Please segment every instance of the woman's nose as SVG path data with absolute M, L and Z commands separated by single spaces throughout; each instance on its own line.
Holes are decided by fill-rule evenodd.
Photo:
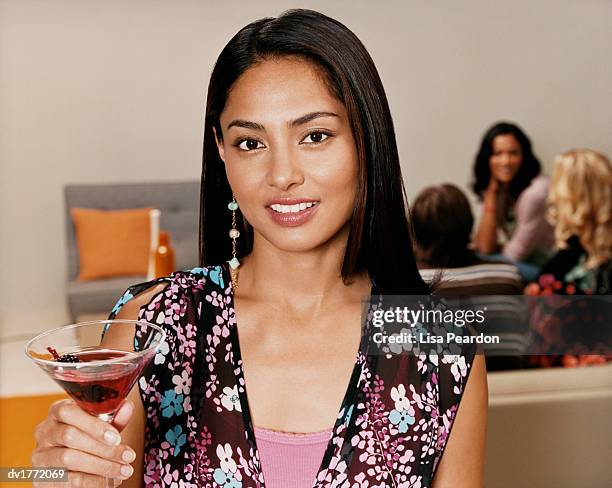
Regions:
M 289 189 L 293 186 L 302 184 L 304 180 L 304 176 L 296 157 L 289 151 L 278 151 L 272 155 L 266 180 L 268 184 L 284 191 Z

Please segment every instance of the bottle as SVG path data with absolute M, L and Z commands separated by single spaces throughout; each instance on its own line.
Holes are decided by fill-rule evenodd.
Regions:
M 170 233 L 166 231 L 159 231 L 159 244 L 155 253 L 155 278 L 171 275 L 170 274 L 175 271 L 175 252 L 171 244 Z
M 153 280 L 156 276 L 155 269 L 155 260 L 157 248 L 159 247 L 159 235 L 161 211 L 158 209 L 151 209 L 149 212 L 150 236 L 147 273 L 147 281 Z

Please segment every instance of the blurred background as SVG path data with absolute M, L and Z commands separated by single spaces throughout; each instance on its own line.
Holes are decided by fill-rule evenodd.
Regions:
M 239 28 L 258 18 L 277 15 L 287 8 L 304 7 L 321 11 L 343 22 L 365 43 L 380 72 L 394 119 L 404 179 L 410 202 L 426 186 L 450 181 L 465 192 L 478 217 L 476 199 L 470 188 L 474 160 L 484 131 L 498 120 L 514 121 L 528 134 L 546 175 L 551 173 L 554 155 L 575 147 L 588 147 L 612 155 L 612 61 L 612 2 L 608 0 L 520 0 L 491 2 L 486 0 L 322 1 L 257 0 L 252 2 L 189 0 L 174 2 L 156 0 L 0 0 L 0 288 L 0 395 L 23 403 L 2 404 L 2 437 L 7 439 L 13 413 L 33 405 L 32 424 L 50 396 L 33 404 L 28 396 L 54 394 L 60 391 L 23 357 L 22 344 L 36 333 L 74 320 L 68 297 L 74 245 L 66 202 L 66 185 L 166 183 L 198 181 L 200 173 L 205 96 L 210 72 L 221 49 Z M 487 472 L 488 486 L 606 486 L 612 476 L 604 461 L 612 456 L 610 440 L 601 438 L 611 427 L 608 415 L 612 400 L 610 368 L 591 374 L 553 370 L 545 380 L 510 376 L 513 371 L 492 379 L 492 409 Z M 566 424 L 571 418 L 569 438 L 545 439 L 531 428 L 542 422 Z M 576 413 L 590 393 L 597 399 L 592 416 Z M 520 453 L 514 440 L 520 435 L 530 436 L 532 449 Z M 10 458 L 5 443 L 0 466 L 21 461 L 17 451 Z M 550 409 L 551 402 L 566 402 L 559 412 Z M 597 441 L 590 437 L 595 423 L 600 436 Z M 545 382 L 544 391 L 526 391 Z M 97 189 L 96 198 L 104 200 L 104 190 Z M 101 207 L 112 208 L 112 198 Z M 576 459 L 575 448 L 585 450 Z

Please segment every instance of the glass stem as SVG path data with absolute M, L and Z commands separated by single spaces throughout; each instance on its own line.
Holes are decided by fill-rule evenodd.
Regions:
M 111 424 L 114 418 L 114 414 L 108 413 L 104 413 L 106 414 L 99 414 L 97 417 L 102 420 L 110 424 Z M 115 479 L 113 478 L 105 478 L 104 481 L 104 488 L 115 488 Z
M 97 415 L 98 418 L 110 424 L 112 422 L 114 418 L 114 414 L 108 413 L 103 413 L 105 414 L 101 414 Z

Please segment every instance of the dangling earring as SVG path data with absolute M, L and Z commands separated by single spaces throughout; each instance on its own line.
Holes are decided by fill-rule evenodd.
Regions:
M 232 212 L 232 227 L 229 231 L 229 236 L 232 240 L 232 259 L 227 262 L 230 266 L 230 270 L 232 283 L 232 288 L 235 289 L 237 285 L 237 268 L 239 267 L 240 263 L 236 256 L 236 250 L 237 238 L 241 235 L 237 228 L 236 217 L 236 210 L 239 208 L 234 196 L 232 200 L 228 205 L 228 209 Z

